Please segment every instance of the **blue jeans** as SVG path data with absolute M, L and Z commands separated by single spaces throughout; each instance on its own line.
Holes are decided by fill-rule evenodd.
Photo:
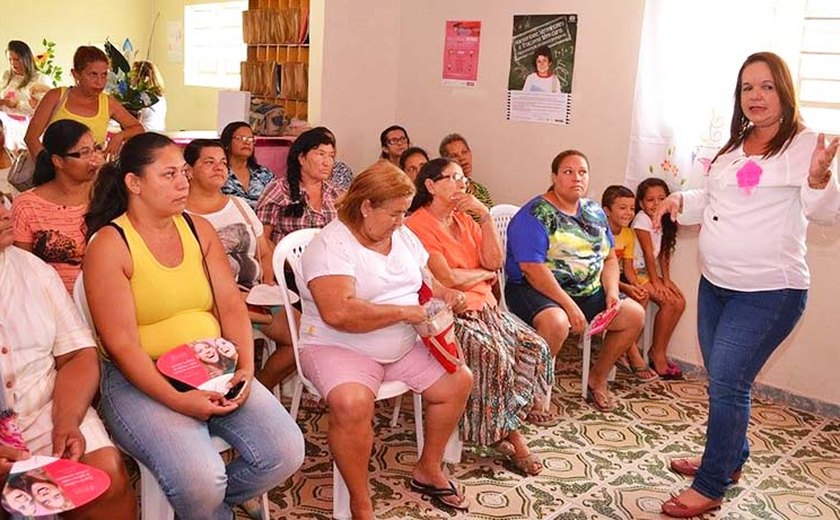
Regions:
M 720 288 L 701 277 L 698 298 L 698 332 L 701 350 L 709 381 L 709 414 L 706 445 L 701 464 L 691 487 L 708 498 L 715 499 L 722 497 L 730 481 L 731 474 L 742 467 L 749 455 L 749 447 L 746 435 L 750 414 L 751 391 L 755 378 L 770 356 L 792 330 L 804 311 L 807 299 L 807 290 L 786 289 L 754 292 L 742 292 Z
M 229 520 L 233 518 L 232 506 L 259 495 L 283 482 L 301 466 L 304 456 L 304 443 L 301 431 L 278 401 L 256 379 L 252 380 L 251 395 L 241 407 L 228 415 L 216 416 L 205 422 L 183 415 L 152 399 L 130 383 L 113 363 L 105 362 L 102 367 L 101 410 L 116 442 L 154 474 L 178 517 L 183 520 Z M 227 467 L 210 442 L 210 434 L 221 437 L 235 449 L 238 455 Z

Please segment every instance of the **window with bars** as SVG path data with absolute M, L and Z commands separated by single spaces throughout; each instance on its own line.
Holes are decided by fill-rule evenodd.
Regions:
M 807 0 L 802 27 L 802 37 L 799 55 L 798 80 L 798 91 L 803 117 L 810 128 L 835 135 L 840 135 L 840 0 Z
M 243 41 L 242 28 L 242 12 L 248 8 L 247 0 L 231 1 L 185 5 L 184 10 L 184 81 L 185 85 L 238 89 L 240 84 L 240 63 L 246 59 L 247 48 Z

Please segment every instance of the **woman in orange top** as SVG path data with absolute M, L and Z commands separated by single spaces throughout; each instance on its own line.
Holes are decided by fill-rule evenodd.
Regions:
M 524 420 L 543 425 L 556 424 L 557 418 L 531 408 L 542 409 L 553 373 L 553 361 L 546 343 L 531 329 L 508 313 L 500 309 L 492 292 L 497 270 L 501 267 L 504 257 L 497 231 L 487 208 L 472 195 L 466 193 L 467 178 L 454 160 L 439 158 L 424 164 L 415 180 L 417 192 L 412 205 L 413 212 L 406 224 L 419 238 L 429 253 L 428 265 L 432 273 L 443 285 L 464 291 L 467 297 L 467 309 L 455 316 L 455 334 L 464 351 L 466 363 L 474 373 L 474 387 L 467 404 L 462 425 L 462 436 L 468 442 L 478 445 L 492 445 L 509 456 L 518 469 L 527 474 L 536 475 L 544 468 L 538 457 L 530 452 L 524 437 L 519 430 Z
M 12 215 L 15 245 L 32 253 L 56 269 L 68 291 L 72 293 L 75 281 L 80 272 L 85 246 L 84 216 L 89 204 L 92 182 L 103 162 L 102 153 L 96 150 L 92 135 L 86 125 L 70 120 L 62 120 L 51 124 L 44 135 L 44 146 L 37 159 L 33 178 L 34 188 L 25 192 L 14 199 Z

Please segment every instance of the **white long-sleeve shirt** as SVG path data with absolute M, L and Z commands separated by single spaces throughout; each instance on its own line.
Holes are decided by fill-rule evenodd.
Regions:
M 811 282 L 806 258 L 806 232 L 808 221 L 829 224 L 840 220 L 840 187 L 835 173 L 824 190 L 815 190 L 808 187 L 808 171 L 817 136 L 815 132 L 806 129 L 796 135 L 786 150 L 772 157 L 747 156 L 741 147 L 719 157 L 712 166 L 703 189 L 683 191 L 683 210 L 679 217 L 680 224 L 702 224 L 699 241 L 702 274 L 712 283 L 723 288 L 749 292 L 789 288 L 806 290 Z

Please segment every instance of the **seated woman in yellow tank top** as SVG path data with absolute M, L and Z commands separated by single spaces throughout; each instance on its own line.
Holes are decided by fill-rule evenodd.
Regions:
M 63 119 L 71 119 L 85 124 L 91 131 L 97 145 L 106 146 L 108 122 L 111 118 L 121 125 L 122 131 L 112 136 L 105 149 L 106 153 L 115 156 L 124 142 L 133 136 L 143 132 L 143 128 L 139 121 L 133 116 L 117 101 L 104 92 L 109 68 L 109 62 L 106 54 L 101 49 L 91 46 L 82 46 L 75 50 L 72 73 L 77 86 L 68 88 L 63 87 L 50 90 L 40 102 L 31 120 L 24 139 L 31 156 L 35 158 L 42 148 L 40 139 L 47 126 L 52 122 Z
M 189 187 L 182 151 L 168 138 L 156 133 L 143 133 L 125 142 L 116 163 L 107 163 L 99 172 L 86 220 L 89 242 L 83 266 L 84 284 L 93 321 L 107 356 L 102 366 L 101 411 L 117 443 L 154 473 L 179 519 L 231 519 L 233 506 L 275 487 L 296 471 L 303 461 L 303 437 L 298 427 L 271 393 L 254 378 L 253 341 L 248 313 L 232 275 L 224 249 L 213 227 L 200 216 L 184 217 Z M 245 380 L 245 390 L 232 400 L 219 393 L 201 390 L 179 392 L 156 369 L 153 359 L 186 342 L 223 336 L 238 346 L 239 356 L 231 387 Z M 210 435 L 220 436 L 240 454 L 227 467 L 210 442 Z

